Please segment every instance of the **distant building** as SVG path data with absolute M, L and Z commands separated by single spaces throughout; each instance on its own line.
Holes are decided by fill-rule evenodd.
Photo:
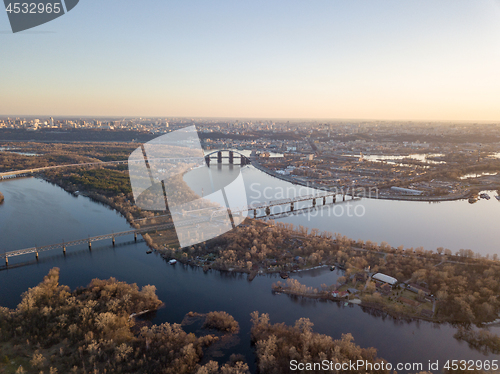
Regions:
M 424 192 L 423 191 L 412 189 L 405 188 L 393 186 L 390 189 L 396 192 L 405 194 L 410 195 L 420 195 Z
M 348 297 L 349 293 L 346 291 L 333 291 L 332 293 L 332 297 L 337 298 L 343 298 Z
M 378 273 L 374 275 L 371 278 L 377 282 L 389 284 L 391 287 L 395 285 L 397 283 L 397 279 L 390 276 L 386 275 L 382 273 Z

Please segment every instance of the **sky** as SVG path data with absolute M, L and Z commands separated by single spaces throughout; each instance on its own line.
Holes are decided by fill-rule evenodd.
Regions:
M 46 24 L 17 34 L 11 32 L 6 12 L 0 11 L 0 115 L 211 117 L 424 120 L 500 121 L 500 0 L 175 0 L 82 0 L 70 13 Z

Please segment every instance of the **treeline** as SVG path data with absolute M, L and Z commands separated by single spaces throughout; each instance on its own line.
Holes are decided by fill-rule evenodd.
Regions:
M 210 312 L 207 315 L 203 325 L 203 328 L 219 330 L 220 331 L 230 333 L 237 333 L 239 330 L 239 325 L 237 321 L 230 315 L 224 311 L 216 311 Z
M 256 311 L 251 314 L 252 323 L 251 334 L 252 343 L 255 347 L 257 356 L 258 372 L 264 374 L 278 374 L 294 372 L 306 373 L 324 373 L 329 372 L 336 373 L 353 372 L 350 368 L 346 370 L 336 366 L 346 363 L 361 361 L 366 362 L 361 368 L 357 367 L 356 373 L 378 373 L 382 374 L 397 373 L 392 369 L 387 369 L 387 362 L 378 356 L 375 348 L 362 348 L 354 343 L 352 334 L 342 334 L 341 339 L 335 340 L 329 336 L 313 332 L 313 323 L 307 318 L 302 318 L 296 321 L 294 326 L 288 326 L 283 323 L 271 324 L 268 314 L 260 314 Z M 482 374 L 491 373 L 491 371 L 477 370 L 453 370 L 443 370 L 443 373 L 469 373 Z M 300 369 L 297 363 L 310 364 Z M 326 360 L 330 368 L 325 368 L 322 364 Z M 417 374 L 433 374 L 426 370 Z
M 479 351 L 486 355 L 491 354 L 500 354 L 500 337 L 492 332 L 482 329 L 478 330 L 466 329 L 460 326 L 458 330 L 453 336 L 458 340 L 466 341 L 470 347 Z
M 366 251 L 357 250 L 361 243 L 353 243 L 350 239 L 337 237 L 337 242 L 339 246 L 336 256 L 337 261 L 346 268 L 346 277 L 369 268 L 372 273 L 380 272 L 395 277 L 398 281 L 414 283 L 429 290 L 436 300 L 436 310 L 435 317 L 440 320 L 445 320 L 459 322 L 483 322 L 495 320 L 500 310 L 500 303 L 498 299 L 500 295 L 500 263 L 477 255 L 470 250 L 459 250 L 456 255 L 452 255 L 450 250 L 438 248 L 437 252 L 423 250 L 423 248 L 393 248 L 384 243 L 380 245 L 368 241 L 362 245 Z
M 68 176 L 65 176 L 68 180 L 70 182 L 77 186 L 82 190 L 93 191 L 106 195 L 113 195 L 122 193 L 126 195 L 131 193 L 132 191 L 129 178 L 127 171 L 113 170 L 108 168 L 104 169 L 98 169 L 80 170 L 76 173 L 72 173 Z
M 90 160 L 86 157 L 75 154 L 52 154 L 36 156 L 28 156 L 19 154 L 12 152 L 0 152 L 0 172 L 40 168 L 48 166 L 54 166 L 64 164 L 75 164 L 87 162 L 100 161 L 95 159 Z
M 204 366 L 199 365 L 204 349 L 219 338 L 212 335 L 200 337 L 184 332 L 180 325 L 167 323 L 139 329 L 131 315 L 147 310 L 154 310 L 162 304 L 156 295 L 154 286 L 144 286 L 140 291 L 136 284 L 130 285 L 112 278 L 108 280 L 94 280 L 86 287 L 71 291 L 68 287 L 59 284 L 59 269 L 53 268 L 40 284 L 24 293 L 17 309 L 0 308 L 0 342 L 1 362 L 8 365 L 13 357 L 17 363 L 22 362 L 17 372 L 24 373 L 110 373 L 218 373 L 215 364 L 211 362 Z M 247 366 L 239 361 L 226 364 L 229 373 L 247 373 Z
M 288 326 L 283 323 L 271 325 L 268 314 L 260 314 L 256 311 L 251 314 L 252 322 L 251 335 L 252 341 L 255 345 L 259 372 L 269 374 L 278 374 L 290 372 L 291 361 L 314 363 L 321 363 L 324 359 L 336 363 L 340 363 L 361 360 L 376 364 L 384 361 L 377 357 L 375 348 L 364 349 L 355 344 L 351 334 L 343 334 L 341 339 L 335 340 L 328 336 L 313 332 L 313 324 L 308 318 L 302 318 L 297 321 L 294 326 Z M 360 369 L 357 373 L 390 373 L 390 370 L 370 370 Z M 314 367 L 307 373 L 325 373 L 324 369 Z
M 492 261 L 469 250 L 460 250 L 454 255 L 449 249 L 439 248 L 435 252 L 421 248 L 392 247 L 385 242 L 378 244 L 371 241 L 353 240 L 341 235 L 311 230 L 301 226 L 296 227 L 291 224 L 277 223 L 270 225 L 247 219 L 243 225 L 217 238 L 195 246 L 175 250 L 171 249 L 163 249 L 167 256 L 182 260 L 201 258 L 206 259 L 201 265 L 214 269 L 250 272 L 255 271 L 287 271 L 315 266 L 322 264 L 338 264 L 345 268 L 345 277 L 364 272 L 366 268 L 372 273 L 381 272 L 396 278 L 400 282 L 409 281 L 430 290 L 436 299 L 436 319 L 460 322 L 483 322 L 495 320 L 500 310 L 500 265 L 495 254 Z

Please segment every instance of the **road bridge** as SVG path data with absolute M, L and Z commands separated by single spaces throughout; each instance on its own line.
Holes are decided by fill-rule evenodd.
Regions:
M 337 194 L 330 192 L 322 191 L 316 194 L 305 195 L 292 198 L 253 204 L 246 207 L 234 208 L 230 209 L 231 215 L 239 215 L 245 212 L 253 211 L 253 217 L 257 219 L 275 219 L 297 214 L 304 214 L 322 206 L 343 203 L 354 200 L 359 200 L 360 198 L 352 197 L 346 200 L 345 192 L 337 202 Z M 87 244 L 89 249 L 92 250 L 92 243 L 105 240 L 111 240 L 112 244 L 115 245 L 115 238 L 130 235 L 134 235 L 135 242 L 137 239 L 137 235 L 143 235 L 149 232 L 161 231 L 174 228 L 174 223 L 170 222 L 165 224 L 155 225 L 113 233 L 104 234 L 70 241 L 47 245 L 21 249 L 0 253 L 0 259 L 5 259 L 5 263 L 8 267 L 9 258 L 29 254 L 35 254 L 37 260 L 39 256 L 39 253 L 47 251 L 59 249 L 65 253 L 68 247 Z M 227 214 L 227 208 L 214 211 L 211 215 L 176 222 L 175 227 L 193 226 L 204 222 L 215 221 L 222 214 Z M 277 206 L 290 206 L 290 210 L 281 211 L 278 213 L 272 213 L 271 208 Z M 309 200 L 313 203 L 311 206 L 298 209 L 295 204 Z M 265 215 L 258 215 L 256 211 L 264 211 Z

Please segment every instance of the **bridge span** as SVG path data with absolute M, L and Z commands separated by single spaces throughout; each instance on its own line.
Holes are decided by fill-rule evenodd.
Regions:
M 88 244 L 89 251 L 93 248 L 91 243 L 108 239 L 111 239 L 114 247 L 115 243 L 115 238 L 130 235 L 134 235 L 135 242 L 137 239 L 137 234 L 144 234 L 160 230 L 167 230 L 174 227 L 173 223 L 150 226 L 138 229 L 134 229 L 120 232 L 101 235 L 80 239 L 37 247 L 33 247 L 0 253 L 0 258 L 5 258 L 6 265 L 8 265 L 8 258 L 28 254 L 34 253 L 38 260 L 39 253 L 56 249 L 62 249 L 65 254 L 68 247 L 84 244 Z M 207 219 L 201 218 L 197 219 L 187 220 L 180 223 L 176 223 L 176 226 L 185 226 L 198 224 L 207 221 Z
M 109 165 L 116 164 L 114 165 L 128 164 L 128 160 L 119 160 L 117 161 L 112 161 L 92 162 L 73 164 L 56 165 L 43 167 L 19 170 L 0 172 L 0 180 L 21 177 L 34 175 L 34 173 L 63 168 L 74 167 L 80 167 L 104 165 Z M 217 163 L 221 164 L 223 159 L 228 159 L 230 164 L 234 164 L 235 159 L 240 159 L 240 165 L 243 166 L 251 164 L 250 158 L 236 151 L 230 150 L 219 150 L 206 154 L 204 157 L 208 167 L 216 155 Z M 181 161 L 192 162 L 192 159 L 184 158 L 169 158 L 169 160 L 175 161 L 179 160 Z
M 236 208 L 231 209 L 231 215 L 237 215 L 244 212 L 253 211 L 253 218 L 267 220 L 280 218 L 292 215 L 308 213 L 322 206 L 343 203 L 354 200 L 361 200 L 357 197 L 352 197 L 346 201 L 346 193 L 343 194 L 341 200 L 337 201 L 337 194 L 325 191 L 324 193 L 300 196 L 295 198 L 272 201 L 268 203 L 259 203 L 250 205 L 246 207 Z M 115 245 L 115 238 L 130 235 L 134 235 L 135 242 L 137 239 L 137 235 L 142 235 L 151 232 L 166 230 L 174 228 L 174 223 L 171 222 L 166 224 L 154 225 L 137 229 L 133 229 L 120 232 L 104 234 L 91 237 L 53 244 L 33 247 L 0 253 L 0 258 L 5 259 L 6 266 L 8 266 L 10 257 L 32 254 L 38 259 L 39 253 L 57 249 L 61 249 L 66 254 L 66 248 L 79 245 L 86 244 L 91 251 L 93 242 L 111 239 L 113 246 Z M 175 226 L 179 227 L 196 225 L 204 222 L 216 220 L 218 216 L 217 211 L 209 217 L 202 217 L 176 222 Z M 289 206 L 291 210 L 283 210 L 277 213 L 272 213 L 271 208 L 277 206 Z M 297 208 L 295 204 L 309 200 L 312 202 L 311 206 L 301 208 Z M 258 216 L 257 211 L 264 211 L 265 215 Z M 156 218 L 168 216 L 168 215 L 154 217 Z M 316 203 L 319 199 L 320 203 Z
M 251 164 L 251 159 L 237 151 L 229 150 L 218 150 L 213 152 L 212 152 L 205 155 L 205 161 L 208 167 L 210 164 L 213 156 L 217 157 L 216 159 L 218 164 L 222 164 L 223 159 L 228 159 L 229 164 L 234 164 L 235 159 L 240 158 L 240 165 L 243 166 Z

